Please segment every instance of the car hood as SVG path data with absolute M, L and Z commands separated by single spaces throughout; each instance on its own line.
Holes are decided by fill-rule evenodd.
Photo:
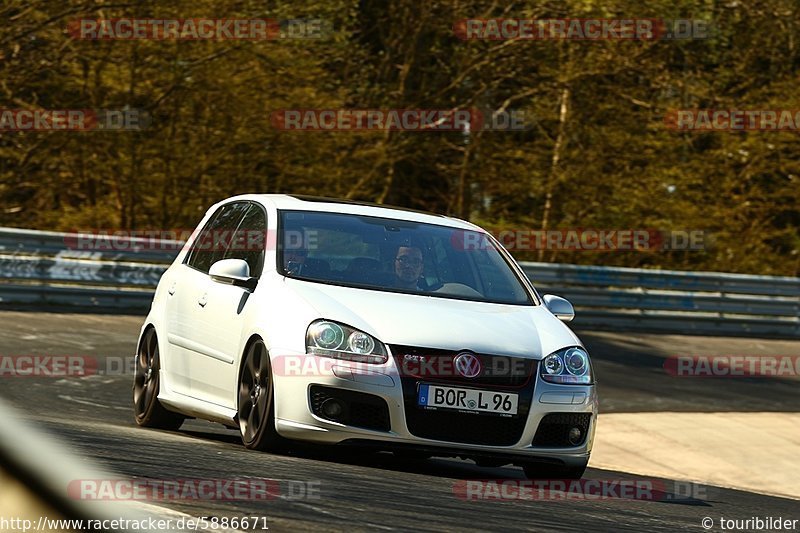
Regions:
M 480 353 L 539 359 L 566 346 L 582 345 L 573 332 L 542 305 L 512 305 L 475 302 L 423 295 L 404 294 L 336 286 L 287 278 L 287 288 L 305 300 L 315 311 L 318 317 L 343 323 L 369 333 L 384 343 L 447 350 L 469 350 Z

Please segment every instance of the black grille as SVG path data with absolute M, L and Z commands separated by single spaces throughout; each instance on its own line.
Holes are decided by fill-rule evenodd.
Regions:
M 319 417 L 352 426 L 379 431 L 389 431 L 391 427 L 388 405 L 382 398 L 369 394 L 334 388 L 319 386 L 312 386 L 310 390 L 312 412 Z M 325 415 L 322 410 L 322 404 L 329 399 L 339 400 L 343 407 L 343 411 L 340 416 L 333 418 Z
M 472 353 L 481 363 L 481 373 L 473 378 L 465 378 L 455 369 L 454 358 L 463 352 L 395 345 L 390 347 L 402 376 L 429 382 L 465 385 L 472 387 L 485 385 L 494 388 L 523 388 L 535 376 L 532 371 L 536 365 L 536 361 L 529 359 L 504 356 Z
M 552 413 L 547 415 L 542 419 L 532 442 L 533 446 L 550 447 L 572 447 L 581 445 L 586 439 L 591 419 L 591 413 Z M 568 438 L 569 430 L 575 426 L 581 429 L 581 437 L 580 442 L 574 443 L 570 443 Z
M 524 429 L 527 417 L 519 415 L 512 418 L 505 418 L 491 415 L 442 411 L 425 411 L 415 406 L 411 406 L 406 402 L 406 416 L 409 431 L 418 437 L 450 442 L 497 446 L 511 446 L 518 442 Z
M 511 446 L 519 442 L 527 421 L 534 390 L 537 361 L 525 359 L 478 354 L 483 369 L 490 368 L 496 369 L 511 368 L 510 372 L 482 373 L 472 380 L 449 371 L 445 375 L 426 373 L 415 374 L 402 367 L 404 355 L 435 357 L 451 362 L 458 352 L 401 346 L 390 346 L 400 369 L 406 419 L 409 432 L 418 437 L 447 442 L 495 446 Z M 517 415 L 510 417 L 442 409 L 434 410 L 421 407 L 417 404 L 419 385 L 429 383 L 519 394 Z M 435 365 L 429 368 L 441 368 Z

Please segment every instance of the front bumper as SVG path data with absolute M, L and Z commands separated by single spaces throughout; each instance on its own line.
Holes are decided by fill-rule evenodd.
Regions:
M 394 357 L 382 365 L 362 365 L 305 354 L 296 354 L 312 364 L 303 364 L 304 371 L 278 373 L 274 376 L 277 432 L 287 438 L 317 443 L 368 446 L 379 449 L 410 449 L 437 456 L 456 456 L 509 463 L 546 462 L 571 466 L 586 465 L 591 452 L 597 417 L 597 401 L 595 385 L 559 385 L 542 381 L 536 364 L 527 386 L 515 390 L 522 399 L 529 394 L 528 406 L 521 405 L 518 425 L 522 430 L 504 445 L 491 445 L 447 438 L 444 434 L 438 438 L 424 438 L 409 430 L 409 409 L 416 409 L 412 396 L 414 385 L 428 380 L 401 375 Z M 311 405 L 311 388 L 320 386 L 346 390 L 372 395 L 385 401 L 388 408 L 389 430 L 381 431 L 339 423 L 315 415 Z M 536 446 L 534 440 L 543 418 L 553 413 L 590 415 L 586 437 L 579 446 Z M 490 415 L 469 413 L 460 416 L 462 422 L 480 424 L 487 416 L 494 419 L 490 428 L 502 423 Z M 488 385 L 480 385 L 481 390 L 501 390 Z M 442 383 L 447 386 L 459 387 L 464 384 Z M 411 413 L 419 419 L 420 413 Z

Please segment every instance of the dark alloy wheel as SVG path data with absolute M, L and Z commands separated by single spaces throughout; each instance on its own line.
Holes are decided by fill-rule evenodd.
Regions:
M 274 392 L 269 355 L 263 342 L 259 339 L 251 343 L 246 353 L 239 382 L 238 407 L 238 422 L 243 443 L 246 448 L 264 451 L 277 451 L 283 447 L 285 440 L 279 436 L 275 428 L 274 409 Z
M 133 390 L 134 418 L 138 426 L 172 430 L 176 430 L 184 423 L 185 417 L 167 410 L 158 401 L 158 396 L 160 383 L 159 378 L 160 361 L 157 337 L 155 330 L 151 328 L 143 335 L 136 358 L 135 372 Z

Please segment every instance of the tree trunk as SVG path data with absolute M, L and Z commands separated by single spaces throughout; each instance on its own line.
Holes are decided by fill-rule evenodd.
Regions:
M 552 208 L 552 201 L 553 191 L 559 178 L 560 170 L 559 166 L 565 142 L 565 127 L 568 116 L 568 103 L 570 96 L 570 90 L 568 85 L 565 85 L 562 90 L 560 98 L 560 105 L 558 131 L 552 155 L 550 172 L 548 178 L 546 186 L 546 193 L 541 222 L 541 231 L 547 231 L 549 224 L 549 220 Z M 544 246 L 538 250 L 538 260 L 542 262 L 544 255 Z

